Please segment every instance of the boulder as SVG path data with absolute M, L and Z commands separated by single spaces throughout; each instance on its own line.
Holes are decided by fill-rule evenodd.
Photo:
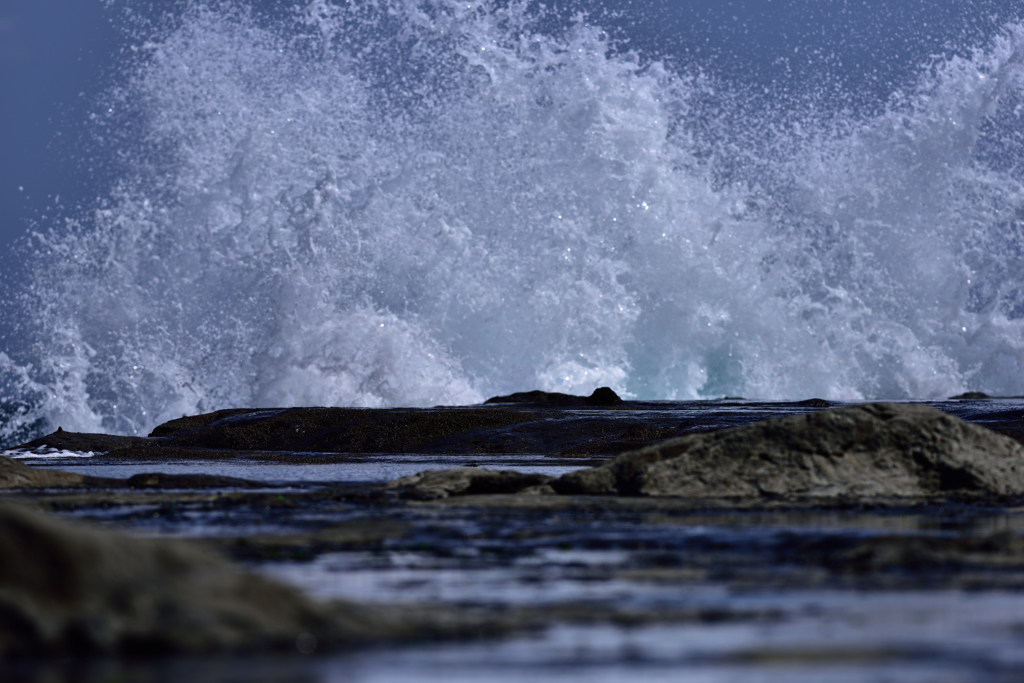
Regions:
M 385 488 L 397 490 L 399 497 L 417 500 L 433 500 L 466 495 L 524 493 L 531 489 L 537 493 L 547 492 L 541 488 L 554 478 L 539 474 L 529 474 L 505 470 L 490 470 L 485 468 L 467 467 L 460 467 L 442 470 L 428 470 L 403 477 L 387 484 Z
M 950 493 L 986 495 L 1024 495 L 1024 448 L 1014 440 L 924 405 L 874 403 L 843 407 L 775 419 L 707 433 L 690 434 L 637 451 L 625 453 L 598 467 L 572 472 L 549 483 L 554 490 L 563 494 L 652 496 L 674 496 L 704 498 L 796 497 L 813 498 L 862 497 L 924 497 Z

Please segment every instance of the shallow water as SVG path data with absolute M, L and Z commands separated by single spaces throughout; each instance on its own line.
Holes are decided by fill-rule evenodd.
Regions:
M 582 604 L 647 614 L 677 610 L 720 610 L 719 616 L 696 623 L 640 623 L 633 625 L 559 623 L 537 633 L 496 643 L 452 645 L 364 655 L 325 663 L 318 680 L 390 681 L 423 680 L 611 680 L 640 676 L 645 680 L 692 680 L 987 681 L 1012 680 L 1024 670 L 1024 596 L 1018 590 L 908 589 L 906 583 L 883 590 L 807 588 L 823 579 L 783 563 L 759 574 L 754 567 L 766 560 L 758 550 L 784 538 L 873 536 L 891 532 L 892 526 L 855 513 L 833 516 L 831 528 L 806 512 L 802 520 L 743 515 L 728 520 L 696 516 L 667 525 L 629 523 L 606 518 L 588 524 L 583 514 L 572 520 L 549 519 L 551 526 L 535 525 L 552 535 L 541 543 L 498 541 L 482 529 L 463 528 L 463 542 L 421 552 L 405 550 L 325 554 L 310 562 L 264 564 L 261 570 L 323 598 L 503 605 Z M 733 569 L 723 572 L 721 558 L 701 567 L 685 554 L 702 545 L 733 546 Z M 924 530 L 933 514 L 910 515 L 917 529 L 904 524 L 905 537 L 942 533 Z M 993 527 L 1023 529 L 1020 512 L 993 519 Z M 890 523 L 908 517 L 891 515 Z
M 522 513 L 504 516 L 497 511 L 422 507 L 413 510 L 376 512 L 374 518 L 418 520 L 419 531 L 363 551 L 325 553 L 306 561 L 250 561 L 250 567 L 323 598 L 495 606 L 573 606 L 576 612 L 541 629 L 501 639 L 376 648 L 327 657 L 185 659 L 160 662 L 87 663 L 66 677 L 57 663 L 40 666 L 32 680 L 102 681 L 117 671 L 119 680 L 177 680 L 169 672 L 195 680 L 301 681 L 311 683 L 402 681 L 617 681 L 632 677 L 658 681 L 847 681 L 854 683 L 889 681 L 1008 683 L 1024 675 L 1024 574 L 1019 567 L 1001 571 L 1017 578 L 1014 588 L 995 581 L 958 586 L 902 572 L 890 586 L 871 577 L 844 587 L 815 568 L 783 563 L 763 549 L 801 539 L 866 537 L 899 531 L 906 538 L 951 533 L 927 529 L 941 510 L 816 512 L 693 513 L 651 523 L 633 513 Z M 368 514 L 347 508 L 315 517 L 313 509 L 277 519 L 277 529 L 234 527 L 233 534 L 282 533 Z M 1022 528 L 1022 511 L 974 510 L 989 521 L 974 529 Z M 181 514 L 150 527 L 135 520 L 131 528 L 164 535 L 191 525 Z M 580 621 L 580 615 L 610 610 L 618 616 Z M 218 534 L 208 523 L 206 539 Z M 526 528 L 540 534 L 518 536 Z
M 807 592 L 735 597 L 728 602 L 734 607 L 779 608 L 784 616 L 773 624 L 663 625 L 632 627 L 555 627 L 542 634 L 498 644 L 409 650 L 386 663 L 370 655 L 358 658 L 355 677 L 328 673 L 320 680 L 471 680 L 481 675 L 488 680 L 521 681 L 540 674 L 543 680 L 621 680 L 639 677 L 643 680 L 750 681 L 880 681 L 958 681 L 1009 680 L 1024 667 L 1019 630 L 1024 599 L 943 593 L 861 596 Z
M 453 467 L 475 466 L 557 476 L 583 467 L 579 460 L 554 459 L 543 455 L 531 457 L 519 454 L 503 458 L 467 456 L 449 457 L 381 454 L 366 457 L 350 456 L 342 462 L 315 465 L 280 462 L 198 459 L 185 461 L 145 460 L 113 464 L 108 461 L 85 463 L 81 459 L 67 460 L 48 458 L 44 461 L 22 459 L 26 464 L 74 472 L 97 477 L 126 478 L 136 474 L 155 472 L 173 474 L 212 474 L 267 482 L 273 484 L 324 482 L 364 482 L 381 483 L 429 469 L 447 469 Z M 296 456 L 315 455 L 297 453 Z

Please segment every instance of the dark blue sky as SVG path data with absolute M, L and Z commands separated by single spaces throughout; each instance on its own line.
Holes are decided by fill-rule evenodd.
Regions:
M 618 14 L 597 20 L 641 50 L 688 64 L 698 63 L 708 71 L 740 84 L 763 84 L 788 93 L 820 87 L 846 93 L 855 102 L 878 105 L 895 86 L 906 85 L 929 56 L 980 43 L 996 26 L 1020 13 L 1020 2 L 992 0 L 961 1 L 945 0 L 606 0 L 602 6 Z M 103 194 L 111 180 L 104 150 L 92 148 L 84 122 L 99 90 L 117 77 L 118 56 L 123 40 L 102 0 L 0 0 L 0 268 L 14 268 L 10 254 L 13 243 L 33 222 L 47 228 L 53 222 L 50 208 L 58 195 L 66 208 Z M 287 0 L 262 0 L 268 8 L 295 5 Z M 556 0 L 548 5 L 582 6 L 577 0 Z M 168 7 L 171 3 L 146 3 Z
M 119 38 L 107 19 L 100 0 L 0 0 L 0 173 L 0 249 L 6 258 L 14 239 L 25 232 L 31 219 L 41 219 L 44 209 L 58 194 L 67 200 L 79 200 L 98 189 L 80 166 L 72 161 L 83 159 L 83 125 L 90 97 L 103 82 L 102 75 L 110 72 Z M 0 267 L 11 267 L 10 258 L 0 259 Z

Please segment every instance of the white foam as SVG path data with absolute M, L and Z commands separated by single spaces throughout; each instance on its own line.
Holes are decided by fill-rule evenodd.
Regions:
M 65 450 L 48 447 L 39 447 L 34 449 L 13 449 L 0 452 L 0 455 L 14 459 L 41 459 L 86 458 L 92 457 L 97 454 L 91 451 L 82 452 Z
M 13 393 L 32 407 L 2 428 L 9 434 L 40 419 L 76 430 L 142 434 L 168 418 L 226 407 L 427 405 L 473 403 L 489 395 L 536 388 L 584 393 L 605 384 L 628 397 L 678 399 L 738 395 L 768 398 L 935 398 L 971 389 L 1007 395 L 1024 393 L 1024 186 L 1020 164 L 1024 26 L 1012 25 L 985 46 L 922 70 L 919 86 L 870 115 L 783 105 L 745 108 L 748 92 L 611 48 L 599 27 L 580 19 L 557 37 L 538 31 L 524 3 L 395 2 L 310 5 L 307 13 L 256 21 L 238 3 L 192 4 L 170 28 L 138 36 L 137 52 L 95 116 L 95 133 L 117 148 L 127 170 L 118 185 L 92 210 L 41 236 L 27 301 L 36 334 L 33 356 L 0 364 Z

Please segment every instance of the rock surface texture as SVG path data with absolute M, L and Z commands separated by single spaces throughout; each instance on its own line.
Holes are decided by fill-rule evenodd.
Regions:
M 555 493 L 545 485 L 554 478 L 544 475 L 523 473 L 507 470 L 491 470 L 483 468 L 461 467 L 442 470 L 428 470 L 403 477 L 389 483 L 386 488 L 397 490 L 402 498 L 417 500 L 431 500 L 466 495 L 525 493 Z
M 714 498 L 785 497 L 924 497 L 947 493 L 986 495 L 1024 494 L 1024 447 L 1012 439 L 924 405 L 872 403 L 846 407 L 775 419 L 709 433 L 688 435 L 619 456 L 600 466 L 567 474 L 549 483 L 558 493 L 584 495 L 673 496 Z

